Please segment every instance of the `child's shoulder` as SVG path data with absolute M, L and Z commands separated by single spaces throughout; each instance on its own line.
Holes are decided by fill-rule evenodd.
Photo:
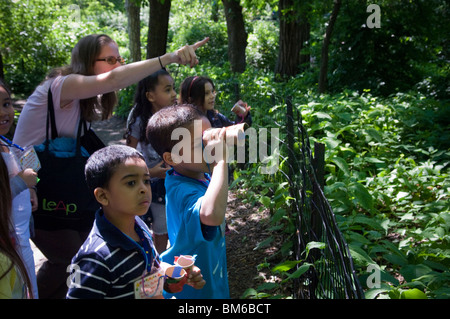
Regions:
M 92 256 L 90 257 L 96 256 L 101 259 L 105 258 L 111 254 L 111 248 L 105 240 L 95 232 L 91 232 L 88 237 L 84 243 L 80 248 L 77 256 Z
M 187 177 L 177 173 L 173 170 L 167 174 L 165 181 L 165 185 L 166 189 L 171 188 L 172 190 L 176 190 L 182 193 L 188 192 L 189 194 L 193 190 L 200 190 L 201 192 L 206 191 L 207 183 L 201 181 L 196 179 Z M 209 175 L 205 174 L 206 179 L 209 179 Z

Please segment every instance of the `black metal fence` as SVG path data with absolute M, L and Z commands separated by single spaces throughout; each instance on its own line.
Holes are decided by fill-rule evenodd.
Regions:
M 291 99 L 286 100 L 287 108 L 286 124 L 287 136 L 285 142 L 288 152 L 286 160 L 289 166 L 289 174 L 285 175 L 290 187 L 290 195 L 294 198 L 293 215 L 298 216 L 297 223 L 297 233 L 295 247 L 297 260 L 302 260 L 313 265 L 300 277 L 295 280 L 294 297 L 302 299 L 364 299 L 364 293 L 355 272 L 352 259 L 346 242 L 336 222 L 333 211 L 323 192 L 324 182 L 324 160 L 325 148 L 323 144 L 315 143 L 313 152 L 310 146 L 310 141 L 306 129 L 302 123 L 301 114 L 298 110 L 294 115 Z M 312 242 L 318 243 L 316 248 L 310 250 L 306 257 L 307 244 Z M 299 147 L 295 148 L 293 143 L 298 143 Z

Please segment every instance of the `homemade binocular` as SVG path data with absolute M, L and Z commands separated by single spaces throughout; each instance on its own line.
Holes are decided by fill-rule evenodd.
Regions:
M 226 127 L 226 138 L 225 138 L 227 145 L 232 145 L 243 146 L 245 143 L 245 129 L 248 125 L 245 123 L 241 123 L 239 124 L 233 125 Z M 223 128 L 211 128 L 203 131 L 203 139 L 206 143 L 211 140 L 213 136 L 219 132 Z

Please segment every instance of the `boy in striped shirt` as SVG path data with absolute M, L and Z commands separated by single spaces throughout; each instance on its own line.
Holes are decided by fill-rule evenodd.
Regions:
M 71 268 L 71 273 L 68 279 L 69 288 L 66 298 L 98 299 L 123 298 L 162 298 L 162 288 L 164 284 L 164 265 L 154 247 L 150 231 L 146 225 L 138 216 L 143 215 L 147 212 L 151 201 L 150 175 L 143 156 L 133 148 L 121 145 L 112 145 L 95 152 L 86 163 L 85 173 L 88 186 L 93 192 L 101 207 L 97 212 L 94 224 L 89 236 L 72 261 Z M 189 274 L 188 284 L 200 290 L 206 284 L 199 269 L 195 267 Z

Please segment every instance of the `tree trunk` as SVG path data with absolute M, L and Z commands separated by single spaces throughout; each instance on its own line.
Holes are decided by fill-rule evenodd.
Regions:
M 299 71 L 300 64 L 306 61 L 309 61 L 309 55 L 305 55 L 301 56 L 300 54 L 305 42 L 309 40 L 309 31 L 310 27 L 306 17 L 307 16 L 305 12 L 296 12 L 295 7 L 299 7 L 295 0 L 279 0 L 280 24 L 279 49 L 278 58 L 275 69 L 275 73 L 285 77 L 295 76 Z
M 128 25 L 127 25 L 129 37 L 130 58 L 131 62 L 141 61 L 141 51 L 140 46 L 141 48 L 140 37 L 140 8 L 141 0 L 126 0 L 125 3 L 128 19 Z
M 228 53 L 232 71 L 240 73 L 244 72 L 246 68 L 246 57 L 245 52 L 247 44 L 247 34 L 245 30 L 244 19 L 243 20 L 242 9 L 239 0 L 223 0 L 227 25 L 228 41 Z
M 0 78 L 4 79 L 4 73 L 3 62 L 3 58 L 1 52 L 0 53 Z
M 331 36 L 338 13 L 340 9 L 341 4 L 341 0 L 334 0 L 334 5 L 326 31 L 324 38 L 321 55 L 321 60 L 319 78 L 318 85 L 319 93 L 324 93 L 327 91 L 328 83 L 327 77 L 328 67 L 328 50 Z
M 148 37 L 147 44 L 147 59 L 155 57 L 160 56 L 166 53 L 167 45 L 168 28 L 169 20 L 169 16 L 171 5 L 171 0 L 150 0 L 149 3 L 150 12 L 149 19 Z
M 306 47 L 309 46 L 310 38 L 310 24 L 307 18 L 305 13 L 301 19 L 300 28 L 300 38 L 301 46 L 300 50 L 302 50 Z M 300 52 L 300 65 L 302 66 L 304 65 L 306 69 L 309 65 L 310 61 L 310 56 L 309 52 L 305 54 L 305 53 Z

